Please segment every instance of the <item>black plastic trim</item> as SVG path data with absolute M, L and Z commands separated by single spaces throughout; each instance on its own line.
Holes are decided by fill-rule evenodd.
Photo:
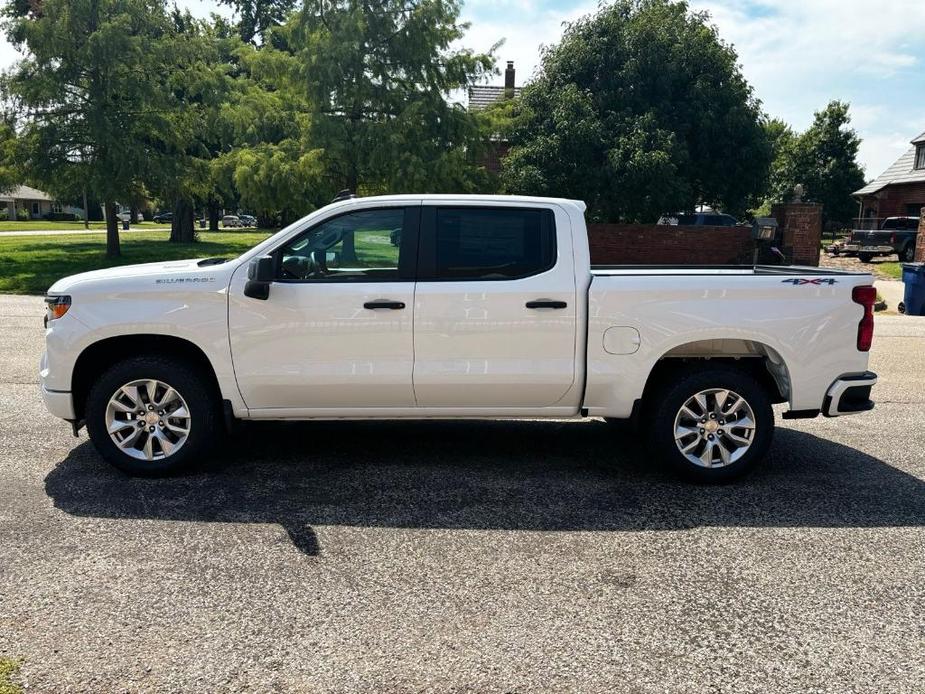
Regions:
M 821 414 L 821 409 L 808 409 L 804 410 L 792 410 L 782 413 L 782 419 L 788 420 L 795 419 L 809 419 L 817 417 Z

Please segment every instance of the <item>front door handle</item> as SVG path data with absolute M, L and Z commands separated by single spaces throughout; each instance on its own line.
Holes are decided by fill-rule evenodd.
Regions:
M 534 300 L 526 302 L 526 308 L 531 309 L 549 308 L 550 309 L 565 309 L 567 305 L 566 301 L 548 300 Z
M 373 310 L 378 309 L 385 309 L 396 310 L 405 309 L 405 302 L 382 300 L 372 301 L 364 303 L 364 308 Z

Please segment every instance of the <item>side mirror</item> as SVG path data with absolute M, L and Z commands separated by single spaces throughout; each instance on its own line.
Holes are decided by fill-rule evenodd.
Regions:
M 275 269 L 275 261 L 273 256 L 263 256 L 250 262 L 248 268 L 248 280 L 245 285 L 244 290 L 244 295 L 249 297 L 261 300 L 268 300 L 270 285 L 274 279 Z

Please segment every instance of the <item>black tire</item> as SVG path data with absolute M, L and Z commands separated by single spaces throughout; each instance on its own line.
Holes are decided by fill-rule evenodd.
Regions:
M 914 262 L 915 250 L 915 245 L 910 243 L 905 246 L 899 255 L 899 258 L 901 262 L 911 263 Z
M 87 429 L 91 440 L 99 453 L 115 467 L 132 476 L 158 477 L 177 473 L 188 469 L 211 452 L 219 425 L 219 400 L 210 384 L 196 368 L 184 361 L 156 355 L 140 355 L 117 363 L 106 371 L 96 380 L 87 397 L 85 412 Z M 182 397 L 189 409 L 188 434 L 182 444 L 170 455 L 152 460 L 142 460 L 127 454 L 117 446 L 107 431 L 106 410 L 113 395 L 125 384 L 141 379 L 154 379 L 170 385 Z
M 764 459 L 773 438 L 774 416 L 770 399 L 764 387 L 745 371 L 731 366 L 704 366 L 683 372 L 652 394 L 649 421 L 649 434 L 653 448 L 665 462 L 687 479 L 704 483 L 722 483 L 736 479 L 750 471 Z M 683 454 L 675 440 L 675 421 L 683 405 L 697 394 L 710 389 L 732 390 L 744 399 L 753 412 L 755 425 L 749 445 L 740 457 L 723 466 L 705 467 L 694 463 Z M 737 429 L 732 425 L 725 425 L 730 429 Z M 685 444 L 692 439 L 681 439 Z M 720 458 L 718 450 L 713 457 Z M 705 448 L 708 442 L 700 444 Z M 741 436 L 744 430 L 738 430 Z
M 863 263 L 870 263 L 875 255 L 868 253 L 858 253 L 858 259 Z

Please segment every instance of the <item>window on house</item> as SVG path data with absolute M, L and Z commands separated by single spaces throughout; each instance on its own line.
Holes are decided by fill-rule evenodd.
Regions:
M 32 214 L 36 216 L 40 215 L 40 203 L 38 202 L 33 202 L 32 205 Z
M 919 144 L 916 149 L 915 168 L 918 169 L 925 169 L 925 144 Z
M 51 211 L 54 213 L 59 213 L 63 212 L 63 209 L 61 204 L 57 202 L 51 204 Z

